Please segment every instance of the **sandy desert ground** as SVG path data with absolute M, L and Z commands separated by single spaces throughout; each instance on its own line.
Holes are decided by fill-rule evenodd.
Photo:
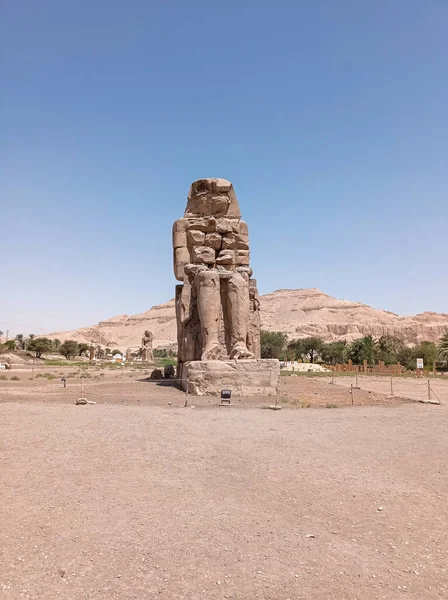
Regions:
M 75 376 L 64 390 L 59 380 L 31 379 L 24 368 L 20 381 L 0 381 L 1 496 L 0 509 L 0 589 L 5 599 L 201 599 L 278 600 L 446 598 L 448 594 L 448 520 L 446 458 L 448 454 L 448 405 L 434 406 L 391 399 L 374 391 L 357 390 L 360 405 L 351 407 L 345 377 L 333 385 L 321 378 L 282 377 L 282 411 L 260 410 L 261 400 L 230 408 L 213 406 L 214 401 L 194 399 L 196 408 L 183 408 L 184 394 L 174 388 L 138 381 L 145 374 L 109 372 L 98 380 L 87 380 L 84 394 L 98 405 L 74 406 L 81 387 Z

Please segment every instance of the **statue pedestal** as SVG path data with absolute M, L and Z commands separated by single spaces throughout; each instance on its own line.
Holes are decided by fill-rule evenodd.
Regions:
M 221 389 L 230 389 L 233 397 L 276 396 L 280 374 L 280 362 L 276 359 L 235 360 L 221 361 L 217 360 L 203 361 L 192 361 L 184 363 L 182 367 L 182 388 L 190 394 L 200 396 L 220 396 Z

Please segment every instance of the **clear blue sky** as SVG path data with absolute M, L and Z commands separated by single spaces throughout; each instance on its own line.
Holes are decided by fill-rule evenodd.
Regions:
M 2 238 L 0 293 L 0 328 L 27 333 L 78 327 L 118 314 L 141 312 L 172 297 L 175 283 L 172 270 L 171 225 L 183 213 L 190 182 L 201 177 L 222 177 L 232 180 L 250 232 L 252 263 L 262 294 L 281 288 L 316 287 L 332 295 L 405 314 L 431 310 L 448 313 L 447 241 L 448 139 L 448 3 L 444 0 L 312 0 L 281 1 L 253 0 L 202 1 L 98 0 L 3 0 L 0 17 L 1 73 L 0 189 Z

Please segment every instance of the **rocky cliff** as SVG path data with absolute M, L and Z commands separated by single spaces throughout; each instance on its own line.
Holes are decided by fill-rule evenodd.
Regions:
M 267 330 L 287 332 L 289 339 L 314 335 L 321 337 L 327 341 L 342 339 L 352 340 L 361 336 L 371 334 L 377 337 L 387 334 L 394 335 L 411 344 L 424 340 L 437 341 L 448 328 L 448 314 L 427 312 L 413 316 L 403 317 L 391 312 L 375 309 L 362 303 L 336 299 L 316 289 L 300 289 L 298 290 L 279 290 L 261 297 L 261 307 L 262 327 Z M 154 346 L 165 346 L 176 343 L 176 324 L 173 299 L 164 304 L 158 305 L 143 313 L 131 316 L 126 315 L 116 316 L 92 326 L 75 330 L 48 334 L 50 338 L 71 339 L 121 349 L 139 345 L 144 330 L 149 328 L 154 334 Z

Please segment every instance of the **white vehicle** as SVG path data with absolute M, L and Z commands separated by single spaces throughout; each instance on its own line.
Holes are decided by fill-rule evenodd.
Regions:
M 0 363 L 0 370 L 6 370 L 6 366 L 4 364 Z

